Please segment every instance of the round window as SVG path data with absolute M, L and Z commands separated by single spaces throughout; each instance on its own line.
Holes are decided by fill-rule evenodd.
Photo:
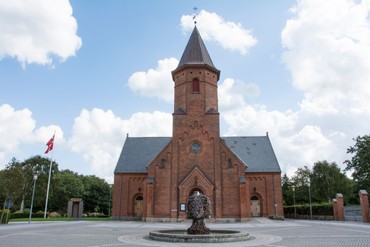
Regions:
M 193 143 L 192 146 L 192 152 L 196 153 L 200 152 L 201 146 L 199 143 Z

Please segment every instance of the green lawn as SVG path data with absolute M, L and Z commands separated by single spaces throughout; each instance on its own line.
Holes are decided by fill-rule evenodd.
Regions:
M 69 218 L 63 217 L 65 218 L 45 218 L 47 219 L 41 218 L 32 218 L 31 221 L 35 222 L 54 221 L 73 221 L 77 220 L 90 221 L 110 221 L 111 219 L 107 217 L 87 217 L 79 219 L 73 218 Z M 20 218 L 16 219 L 10 219 L 9 223 L 10 222 L 28 222 L 29 218 Z

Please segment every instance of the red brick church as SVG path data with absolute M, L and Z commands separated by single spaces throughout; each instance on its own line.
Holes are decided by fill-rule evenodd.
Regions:
M 212 218 L 218 221 L 244 221 L 251 217 L 264 216 L 283 215 L 283 204 L 281 184 L 281 171 L 268 135 L 264 136 L 245 136 L 220 137 L 220 114 L 218 108 L 218 81 L 221 73 L 214 65 L 198 31 L 195 26 L 178 66 L 172 73 L 174 84 L 174 96 L 173 130 L 172 137 L 133 137 L 127 136 L 114 173 L 114 185 L 112 219 L 139 219 L 145 221 L 178 221 L 186 218 L 186 204 L 190 195 L 196 190 L 208 196 L 212 204 Z

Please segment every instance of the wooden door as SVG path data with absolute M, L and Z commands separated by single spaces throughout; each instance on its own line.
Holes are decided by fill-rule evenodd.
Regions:
M 138 196 L 135 198 L 134 207 L 134 216 L 137 217 L 142 217 L 143 213 L 143 198 L 142 196 Z
M 260 201 L 258 197 L 256 196 L 252 196 L 251 201 L 251 213 L 252 217 L 257 217 L 261 216 L 260 205 Z

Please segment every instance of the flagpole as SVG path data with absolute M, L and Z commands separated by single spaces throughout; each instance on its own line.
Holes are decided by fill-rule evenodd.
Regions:
M 53 153 L 53 149 L 52 152 L 50 163 L 49 171 L 48 180 L 47 189 L 46 200 L 45 205 L 44 218 L 46 218 L 48 203 L 49 190 L 50 184 L 51 175 L 52 165 Z
M 49 192 L 51 176 L 52 166 L 53 155 L 54 151 L 52 150 L 54 150 L 53 146 L 52 147 L 51 151 L 52 151 L 50 163 L 48 179 L 47 190 L 45 206 L 44 217 L 45 219 L 46 217 L 48 205 L 48 202 Z M 54 145 L 55 132 L 54 132 L 52 144 L 53 145 Z M 50 148 L 48 145 L 48 149 Z

